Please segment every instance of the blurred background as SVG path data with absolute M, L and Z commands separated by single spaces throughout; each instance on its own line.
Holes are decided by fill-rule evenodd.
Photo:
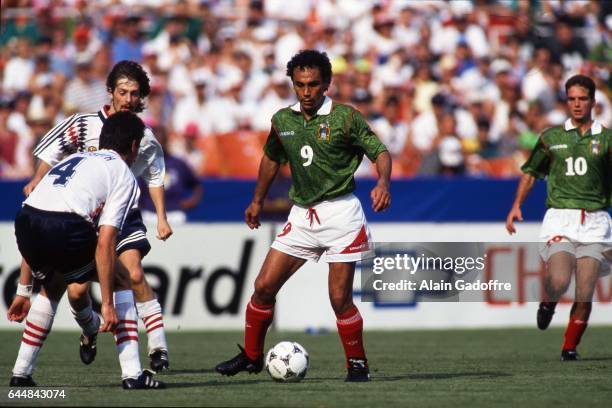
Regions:
M 104 83 L 113 64 L 126 58 L 140 62 L 150 75 L 152 90 L 142 117 L 164 145 L 173 169 L 167 175 L 168 205 L 175 234 L 167 243 L 158 243 L 150 233 L 153 249 L 145 260 L 145 269 L 164 308 L 167 328 L 240 328 L 251 285 L 272 240 L 286 218 L 288 181 L 286 171 L 274 186 L 266 206 L 266 222 L 259 231 L 249 231 L 241 221 L 252 192 L 272 113 L 296 101 L 284 66 L 302 48 L 325 50 L 331 59 L 334 77 L 328 93 L 335 101 L 353 105 L 363 113 L 393 156 L 392 208 L 381 214 L 371 212 L 368 198 L 376 172 L 367 159 L 358 170 L 358 191 L 377 242 L 434 241 L 537 241 L 539 223 L 544 212 L 545 187 L 538 182 L 523 209 L 525 220 L 516 236 L 509 238 L 502 227 L 514 195 L 520 168 L 543 129 L 565 122 L 564 81 L 577 72 L 591 76 L 597 84 L 594 118 L 611 127 L 612 1 L 550 0 L 394 0 L 378 1 L 344 0 L 98 0 L 2 0 L 0 12 L 0 268 L 1 310 L 12 298 L 20 258 L 13 239 L 13 217 L 23 198 L 21 189 L 33 172 L 32 148 L 53 125 L 74 112 L 97 112 L 109 99 Z M 391 308 L 371 303 L 361 308 L 368 328 L 530 325 L 536 311 L 526 303 L 505 303 L 492 297 L 485 302 L 459 305 L 409 303 Z M 283 290 L 277 302 L 277 324 L 282 328 L 302 328 L 308 325 L 336 327 L 326 300 L 325 266 L 310 263 Z M 508 248 L 500 260 L 524 292 L 535 293 L 543 270 L 537 254 Z M 594 308 L 592 323 L 609 323 L 612 295 L 608 281 L 603 281 L 596 297 L 607 306 Z M 59 322 L 60 327 L 75 328 L 68 312 Z M 152 208 L 143 193 L 143 208 Z

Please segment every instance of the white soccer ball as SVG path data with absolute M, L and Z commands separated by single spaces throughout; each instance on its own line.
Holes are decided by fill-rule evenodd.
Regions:
M 269 350 L 266 356 L 265 363 L 266 369 L 270 375 L 275 381 L 284 382 L 296 382 L 300 381 L 305 377 L 309 364 L 309 356 L 307 351 L 298 343 L 289 341 L 284 341 L 279 343 Z

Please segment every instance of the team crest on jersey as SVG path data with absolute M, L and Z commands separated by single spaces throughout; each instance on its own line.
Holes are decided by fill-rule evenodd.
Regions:
M 320 124 L 318 129 L 317 136 L 320 140 L 325 141 L 329 141 L 329 140 L 331 136 L 331 130 L 328 122 L 324 122 Z
M 95 146 L 89 146 L 87 149 L 88 152 L 94 152 L 98 150 Z
M 601 144 L 599 140 L 595 139 L 592 139 L 590 143 L 590 149 L 592 154 L 597 155 L 600 153 L 601 149 Z

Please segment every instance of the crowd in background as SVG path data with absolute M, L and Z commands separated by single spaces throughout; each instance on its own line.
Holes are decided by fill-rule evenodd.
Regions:
M 564 81 L 577 72 L 591 76 L 597 84 L 594 118 L 609 127 L 612 123 L 611 87 L 612 43 L 612 1 L 516 0 L 393 0 L 373 1 L 351 0 L 107 0 L 91 1 L 77 0 L 1 1 L 0 54 L 0 178 L 28 178 L 33 171 L 32 147 L 53 125 L 75 112 L 96 112 L 109 100 L 104 81 L 113 64 L 126 58 L 140 62 L 150 75 L 152 90 L 141 118 L 154 130 L 168 135 L 170 153 L 184 159 L 199 176 L 254 177 L 273 112 L 296 102 L 285 68 L 287 62 L 298 50 L 310 48 L 326 51 L 331 60 L 334 78 L 328 93 L 335 102 L 351 104 L 361 111 L 394 157 L 394 177 L 425 175 L 514 176 L 543 129 L 566 121 Z M 365 161 L 356 175 L 373 176 L 373 167 Z M 226 167 L 233 159 L 239 165 Z

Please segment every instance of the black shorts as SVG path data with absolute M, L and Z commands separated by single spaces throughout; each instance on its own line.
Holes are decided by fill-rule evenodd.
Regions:
M 123 252 L 129 249 L 135 249 L 139 250 L 141 254 L 141 258 L 143 258 L 147 255 L 151 248 L 146 236 L 147 230 L 143 222 L 140 210 L 134 209 L 129 211 L 122 229 L 118 234 L 116 250 L 118 256 Z
M 83 283 L 91 279 L 95 272 L 95 252 L 97 244 L 97 235 L 95 227 L 89 222 L 77 214 L 60 212 L 45 211 L 24 205 L 17 214 L 15 221 L 15 233 L 19 250 L 32 269 L 34 278 L 43 280 L 48 279 L 52 273 L 57 272 L 62 274 L 66 283 Z

